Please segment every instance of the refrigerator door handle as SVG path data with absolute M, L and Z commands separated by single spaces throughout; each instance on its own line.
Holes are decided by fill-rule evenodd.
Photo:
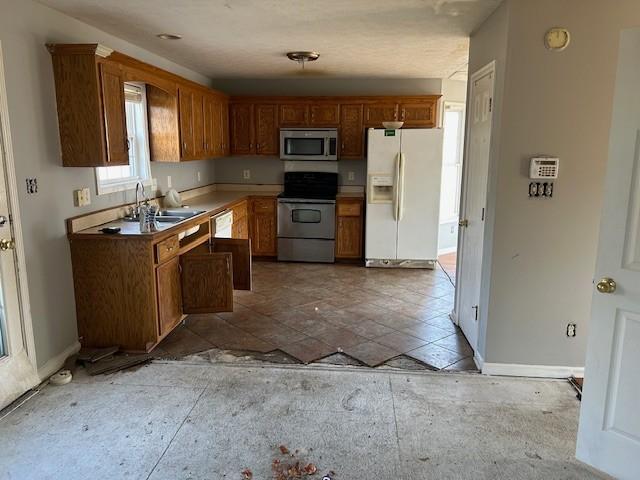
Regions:
M 405 169 L 405 165 L 406 159 L 404 153 L 399 153 L 399 159 L 398 174 L 399 172 L 398 181 L 398 205 L 397 209 L 398 211 L 397 218 L 398 222 L 402 220 L 404 211 L 404 185 Z
M 399 221 L 399 209 L 400 187 L 400 173 L 401 153 L 396 156 L 394 168 L 395 167 L 394 193 L 393 200 L 393 216 L 395 221 Z

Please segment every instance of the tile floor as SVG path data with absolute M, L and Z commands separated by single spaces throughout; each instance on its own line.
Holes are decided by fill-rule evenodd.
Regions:
M 399 356 L 405 355 L 435 370 L 474 370 L 473 351 L 460 331 L 448 317 L 453 305 L 454 287 L 443 270 L 367 269 L 361 266 L 265 262 L 254 262 L 253 291 L 235 291 L 235 312 L 204 315 L 190 315 L 183 326 L 177 329 L 156 348 L 159 356 L 181 356 L 216 348 L 264 353 L 279 350 L 304 363 L 310 363 L 339 352 L 373 368 Z

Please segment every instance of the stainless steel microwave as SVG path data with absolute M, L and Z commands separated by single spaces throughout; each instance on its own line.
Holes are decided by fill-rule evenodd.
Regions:
M 321 128 L 317 129 L 299 128 L 280 129 L 280 158 L 283 160 L 314 160 L 333 161 L 338 160 L 337 150 L 338 140 L 338 132 L 336 128 Z

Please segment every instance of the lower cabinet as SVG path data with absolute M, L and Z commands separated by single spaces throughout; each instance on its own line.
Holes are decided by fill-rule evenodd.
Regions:
M 183 315 L 181 279 L 179 257 L 175 257 L 156 268 L 157 293 L 158 303 L 158 318 L 160 336 L 164 336 L 172 330 L 181 320 Z
M 245 200 L 232 206 L 231 209 L 233 213 L 232 236 L 233 239 L 249 239 L 249 202 Z
M 364 212 L 363 199 L 357 198 L 338 198 L 336 208 L 336 244 L 335 255 L 337 259 L 358 259 L 362 258 L 363 252 L 363 238 Z
M 147 236 L 115 237 L 109 238 L 93 235 L 70 239 L 79 338 L 83 347 L 108 347 L 118 345 L 121 350 L 131 352 L 149 352 L 183 319 L 185 314 L 225 312 L 233 311 L 233 289 L 251 289 L 251 260 L 250 239 L 211 239 L 208 218 L 196 222 L 184 224 L 184 232 L 197 224 L 200 228 L 198 233 L 181 238 L 178 231 L 174 235 L 151 238 Z
M 277 201 L 276 197 L 260 197 L 252 199 L 251 229 L 250 230 L 252 251 L 253 255 L 270 257 L 277 256 Z
M 214 242 L 201 245 L 181 256 L 180 263 L 182 270 L 181 276 L 183 312 L 189 314 L 223 312 L 233 311 L 233 281 L 232 254 L 224 252 L 215 252 Z

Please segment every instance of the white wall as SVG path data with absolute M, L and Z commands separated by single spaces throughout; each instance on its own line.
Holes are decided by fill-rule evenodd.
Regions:
M 90 168 L 62 168 L 61 162 L 51 58 L 44 45 L 49 42 L 90 43 L 98 42 L 198 82 L 206 84 L 208 79 L 195 73 L 53 10 L 29 0 L 0 0 L 0 41 L 4 55 L 9 114 L 19 191 L 19 202 L 22 215 L 28 277 L 38 366 L 42 365 L 62 352 L 76 341 L 77 333 L 69 244 L 66 238 L 65 219 L 82 213 L 132 201 L 132 194 L 116 194 L 96 198 L 94 170 Z M 152 173 L 158 180 L 160 188 L 165 189 L 166 175 L 171 175 L 174 188 L 183 189 L 213 182 L 214 165 L 212 161 L 202 161 L 180 165 L 152 165 Z M 72 190 L 84 186 L 92 187 L 92 205 L 84 208 L 73 207 Z M 24 187 L 27 176 L 38 178 L 39 192 L 34 195 L 27 195 Z M 200 170 L 203 179 L 198 183 L 195 176 Z
M 483 278 L 485 311 L 480 314 L 486 320 L 482 354 L 487 362 L 579 367 L 584 365 L 588 321 L 593 287 L 592 282 L 598 236 L 620 29 L 640 23 L 640 3 L 635 0 L 604 2 L 597 0 L 538 0 L 534 2 L 509 0 L 471 37 L 470 72 L 494 58 L 498 61 L 494 126 L 494 142 L 492 146 L 487 235 L 487 263 Z M 531 200 L 527 195 L 529 157 L 540 154 L 556 155 L 561 158 L 560 178 L 556 181 L 553 200 Z M 572 32 L 571 45 L 563 52 L 549 52 L 543 45 L 544 33 L 553 26 L 564 26 Z M 568 338 L 565 333 L 568 322 L 577 323 L 577 338 Z

